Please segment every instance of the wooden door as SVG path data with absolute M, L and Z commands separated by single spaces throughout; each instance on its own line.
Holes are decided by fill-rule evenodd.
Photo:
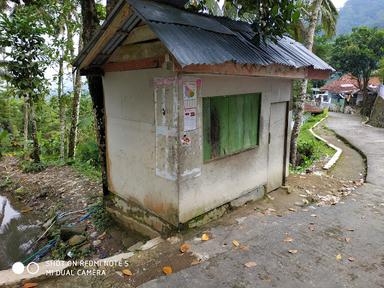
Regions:
M 287 102 L 281 102 L 277 103 L 272 103 L 270 111 L 269 140 L 268 170 L 268 177 L 267 192 L 272 191 L 280 187 L 283 183 L 285 164 L 286 135 L 287 107 Z

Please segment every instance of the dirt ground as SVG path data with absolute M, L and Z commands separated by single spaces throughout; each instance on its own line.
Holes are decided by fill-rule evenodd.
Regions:
M 59 229 L 64 226 L 79 226 L 83 230 L 81 234 L 85 235 L 88 239 L 74 248 L 84 251 L 82 258 L 103 258 L 127 251 L 128 248 L 137 242 L 146 238 L 131 231 L 123 229 L 111 220 L 110 224 L 107 229 L 101 230 L 95 223 L 94 214 L 89 215 L 87 210 L 81 211 L 82 209 L 88 208 L 102 200 L 102 191 L 101 184 L 86 178 L 75 171 L 69 166 L 51 166 L 40 172 L 34 173 L 24 173 L 19 166 L 18 159 L 14 157 L 6 156 L 0 162 L 0 188 L 1 193 L 8 197 L 14 207 L 17 207 L 24 217 L 28 217 L 32 219 L 36 219 L 36 224 L 42 226 L 41 235 L 47 227 L 43 227 L 54 215 L 74 211 L 80 211 L 63 218 L 57 221 L 58 225 L 53 226 L 49 232 L 55 229 Z M 34 252 L 46 244 L 48 239 L 43 238 L 33 250 Z M 48 254 L 42 260 L 61 256 Z M 63 254 L 63 251 L 56 251 Z

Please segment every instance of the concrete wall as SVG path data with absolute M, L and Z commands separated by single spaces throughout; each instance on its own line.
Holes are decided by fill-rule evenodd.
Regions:
M 262 99 L 260 119 L 260 132 L 259 144 L 257 148 L 244 152 L 208 162 L 203 164 L 202 137 L 202 98 L 198 102 L 198 129 L 187 134 L 192 140 L 191 146 L 181 147 L 180 156 L 179 213 L 179 221 L 183 223 L 201 214 L 241 196 L 258 187 L 267 184 L 269 118 L 270 114 L 270 106 L 272 102 L 290 101 L 291 85 L 291 80 L 272 78 L 259 78 L 251 77 L 195 75 L 192 77 L 202 79 L 201 96 L 206 97 L 258 92 L 262 92 Z M 180 133 L 184 132 L 181 124 Z M 182 103 L 182 94 L 180 99 Z
M 173 224 L 178 224 L 178 191 L 177 182 L 156 176 L 155 133 L 155 112 L 153 78 L 175 76 L 173 73 L 160 69 L 146 69 L 146 70 L 106 73 L 103 79 L 106 114 L 107 164 L 109 179 L 109 190 L 124 200 L 132 201 L 146 208 L 162 218 Z
M 130 201 L 150 211 L 161 218 L 175 225 L 182 223 L 243 195 L 259 187 L 267 184 L 269 116 L 271 103 L 289 101 L 291 90 L 291 80 L 284 79 L 226 76 L 212 76 L 204 75 L 184 76 L 183 79 L 202 79 L 201 95 L 198 99 L 198 129 L 184 134 L 183 119 L 183 107 L 182 80 L 175 86 L 179 103 L 169 103 L 170 106 L 179 107 L 179 125 L 175 140 L 186 134 L 192 139 L 191 145 L 182 145 L 178 142 L 175 154 L 177 158 L 176 179 L 165 177 L 159 173 L 159 150 L 156 145 L 168 145 L 159 136 L 159 129 L 155 119 L 159 118 L 159 103 L 155 104 L 153 79 L 157 77 L 176 77 L 174 73 L 161 69 L 146 69 L 146 70 L 106 73 L 103 79 L 106 111 L 107 161 L 110 191 L 118 196 L 116 202 L 121 209 L 132 213 L 132 209 L 124 209 L 124 205 Z M 202 137 L 202 97 L 205 97 L 262 92 L 259 145 L 254 149 L 203 164 Z

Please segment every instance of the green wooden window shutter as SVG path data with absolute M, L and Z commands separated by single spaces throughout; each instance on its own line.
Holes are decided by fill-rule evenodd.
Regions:
M 240 152 L 258 145 L 259 131 L 259 119 L 261 99 L 261 93 L 256 94 L 248 94 L 225 96 L 209 97 L 203 98 L 203 137 L 204 141 L 203 148 L 203 156 L 205 161 Z

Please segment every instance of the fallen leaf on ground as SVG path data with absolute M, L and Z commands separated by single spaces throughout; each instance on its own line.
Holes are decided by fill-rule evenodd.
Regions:
M 123 268 L 122 273 L 127 276 L 131 276 L 134 274 L 128 269 L 124 269 Z
M 237 247 L 241 244 L 236 240 L 233 240 L 232 243 L 235 247 Z
M 249 247 L 245 245 L 240 245 L 240 247 L 239 248 L 244 251 L 248 251 L 249 249 Z
M 336 260 L 338 260 L 338 261 L 342 259 L 342 258 L 341 254 L 337 254 L 339 255 L 336 255 Z
M 204 241 L 208 241 L 210 239 L 208 234 L 204 233 L 203 235 L 202 233 L 201 240 Z
M 284 242 L 292 242 L 294 239 L 291 237 L 287 236 L 284 240 Z
M 292 249 L 287 251 L 292 254 L 296 254 L 298 251 L 299 250 Z
M 355 260 L 353 257 L 349 257 L 348 259 L 351 263 L 352 262 Z
M 296 209 L 292 208 L 288 208 L 288 210 L 292 212 L 296 212 Z
M 192 261 L 191 264 L 192 266 L 197 265 L 201 263 L 201 261 L 197 259 L 196 259 Z
M 39 286 L 38 285 L 38 283 L 25 283 L 23 286 L 23 288 L 31 288 Z
M 104 240 L 106 236 L 106 232 L 103 232 L 102 234 L 98 236 L 99 241 L 100 240 Z
M 33 210 L 31 209 L 33 208 L 27 207 L 23 208 L 20 210 L 22 213 L 27 213 Z
M 173 270 L 172 272 L 172 267 L 168 266 L 164 266 L 162 270 L 165 275 L 169 275 L 172 274 Z
M 347 243 L 351 241 L 351 238 L 347 237 L 346 236 L 345 240 Z
M 347 231 L 354 231 L 354 229 L 352 228 L 347 228 Z
M 313 217 L 317 217 L 317 215 L 316 214 L 312 214 L 309 216 Z
M 189 244 L 185 243 L 181 245 L 179 249 L 180 251 L 180 252 L 184 253 L 188 251 L 189 250 L 191 246 Z
M 250 261 L 252 262 L 248 262 L 244 264 L 247 268 L 251 268 L 256 266 L 257 265 L 256 262 Z

